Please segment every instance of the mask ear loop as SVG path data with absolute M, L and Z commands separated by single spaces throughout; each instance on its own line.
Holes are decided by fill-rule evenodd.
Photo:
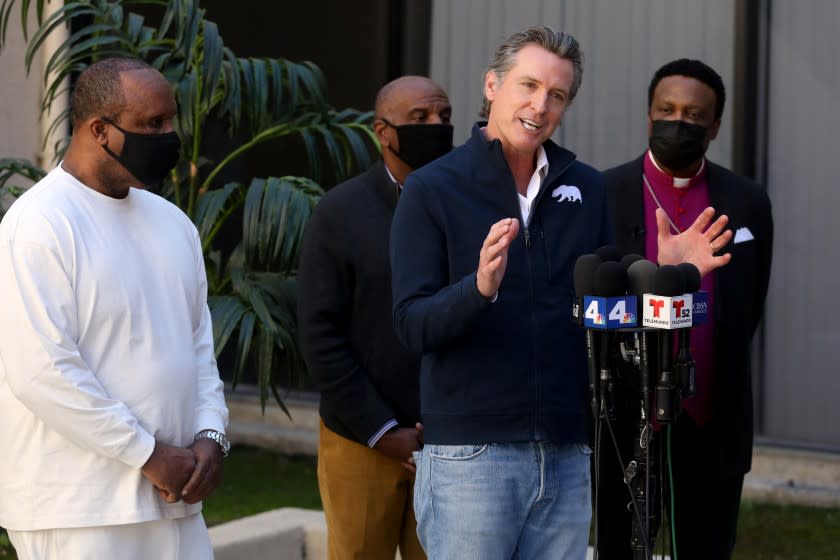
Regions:
M 121 132 L 125 138 L 127 135 L 127 131 L 125 130 L 116 123 L 114 119 L 104 116 L 99 117 L 106 123 L 111 125 Z M 117 161 L 121 161 L 119 156 L 112 150 L 106 145 L 102 145 L 105 152 Z

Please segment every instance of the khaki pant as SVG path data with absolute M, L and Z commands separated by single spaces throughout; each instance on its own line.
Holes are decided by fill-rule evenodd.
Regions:
M 331 431 L 321 421 L 318 456 L 318 479 L 328 530 L 329 560 L 394 560 L 398 546 L 403 560 L 422 560 L 426 558 L 418 542 L 413 507 L 413 494 L 414 476 L 397 461 L 375 450 L 342 437 Z

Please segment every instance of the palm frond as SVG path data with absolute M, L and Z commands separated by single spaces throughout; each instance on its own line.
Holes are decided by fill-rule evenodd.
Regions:
M 296 342 L 295 273 L 305 226 L 322 191 L 318 185 L 324 177 L 340 180 L 370 164 L 379 146 L 370 128 L 371 114 L 349 109 L 338 111 L 329 106 L 325 76 L 313 62 L 295 62 L 279 58 L 241 58 L 225 45 L 216 23 L 207 20 L 198 0 L 56 0 L 55 9 L 47 13 L 48 0 L 0 0 L 0 49 L 2 53 L 10 20 L 18 17 L 27 43 L 23 61 L 29 73 L 51 34 L 71 28 L 69 39 L 56 47 L 45 64 L 41 111 L 52 120 L 43 146 L 53 144 L 60 158 L 70 139 L 64 132 L 70 111 L 48 111 L 68 95 L 70 79 L 92 63 L 110 56 L 134 56 L 156 67 L 171 82 L 179 109 L 174 126 L 182 141 L 181 158 L 162 191 L 193 218 L 202 240 L 217 354 L 234 347 L 233 386 L 250 367 L 256 372 L 264 407 L 270 390 L 285 412 L 280 386 L 305 370 Z M 282 166 L 276 177 L 256 178 L 245 176 L 216 189 L 215 179 L 232 162 L 258 145 L 281 138 L 300 143 L 305 153 L 309 178 L 283 176 Z M 0 160 L 0 194 L 18 195 L 27 184 L 41 179 L 46 172 L 23 160 Z M 211 161 L 204 144 L 210 119 L 220 122 L 237 144 Z M 231 218 L 242 219 L 242 236 L 228 254 L 230 243 L 219 243 L 218 235 Z M 38 22 L 35 30 L 29 29 L 30 18 Z
M 259 270 L 288 270 L 296 264 L 302 240 L 304 226 L 321 191 L 315 183 L 308 179 L 297 177 L 281 177 L 283 178 L 254 179 L 249 187 L 243 210 L 243 232 L 242 241 L 245 254 L 245 261 L 253 268 Z

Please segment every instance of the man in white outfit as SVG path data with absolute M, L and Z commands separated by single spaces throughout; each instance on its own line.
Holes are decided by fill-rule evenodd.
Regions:
M 137 59 L 107 59 L 90 66 L 79 77 L 71 99 L 73 137 L 64 161 L 13 204 L 0 225 L 0 445 L 0 519 L 21 559 L 206 559 L 214 556 L 201 512 L 201 500 L 213 491 L 221 479 L 222 458 L 230 448 L 224 433 L 228 416 L 214 355 L 202 249 L 195 227 L 177 207 L 142 188 L 160 182 L 176 163 L 181 145 L 172 127 L 177 107 L 171 87 L 160 73 Z

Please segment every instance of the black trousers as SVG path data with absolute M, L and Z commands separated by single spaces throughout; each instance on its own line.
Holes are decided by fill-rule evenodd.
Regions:
M 735 543 L 743 476 L 721 477 L 719 465 L 720 431 L 715 424 L 700 427 L 690 418 L 682 414 L 671 427 L 671 453 L 673 477 L 674 518 L 677 550 L 680 560 L 730 560 Z M 632 525 L 636 523 L 628 490 L 623 481 L 624 471 L 619 465 L 612 439 L 604 425 L 600 440 L 600 455 L 597 474 L 593 457 L 593 483 L 599 486 L 593 489 L 593 508 L 595 512 L 599 560 L 642 560 L 644 552 L 634 554 L 631 544 Z M 635 444 L 639 438 L 639 410 L 638 385 L 631 384 L 620 392 L 615 400 L 615 419 L 612 424 L 625 467 L 633 458 Z M 670 518 L 671 511 L 667 466 L 664 470 L 664 496 L 660 490 L 663 486 L 658 475 L 666 453 L 666 433 L 664 429 L 654 434 L 650 455 L 653 460 L 654 479 L 651 511 L 655 512 L 653 535 L 662 523 L 660 501 L 665 503 Z M 656 551 L 662 550 L 661 537 L 656 541 Z M 665 520 L 669 524 L 661 529 L 670 533 L 670 519 Z

